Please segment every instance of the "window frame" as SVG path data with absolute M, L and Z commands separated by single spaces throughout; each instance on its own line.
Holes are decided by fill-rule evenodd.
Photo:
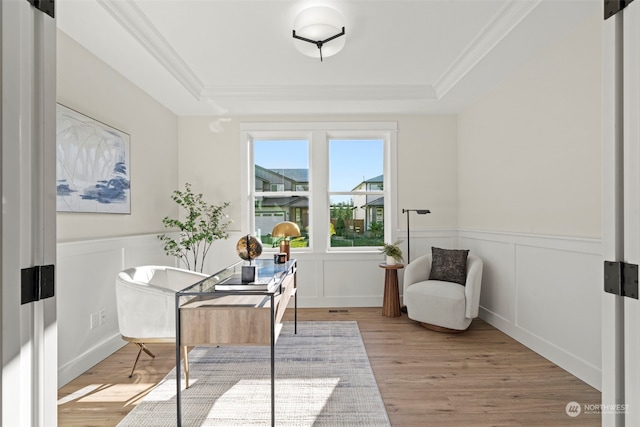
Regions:
M 384 242 L 390 242 L 397 233 L 398 224 L 397 191 L 397 122 L 241 122 L 240 127 L 242 172 L 241 209 L 248 214 L 242 218 L 242 232 L 255 232 L 255 206 L 253 202 L 255 191 L 254 161 L 252 145 L 254 140 L 263 140 L 306 139 L 309 145 L 309 191 L 270 192 L 269 195 L 305 195 L 309 202 L 309 247 L 296 249 L 296 253 L 339 253 L 343 252 L 364 253 L 378 252 L 380 247 L 363 246 L 359 247 L 331 247 L 329 234 L 330 212 L 330 195 L 340 192 L 329 192 L 329 140 L 383 140 L 383 189 L 380 194 L 384 197 Z M 349 195 L 353 192 L 343 192 Z M 264 249 L 269 252 L 270 247 Z
M 350 196 L 354 202 L 358 196 L 367 198 L 369 196 L 380 196 L 385 198 L 385 210 L 387 209 L 385 197 L 389 196 L 384 192 L 385 184 L 387 180 L 385 170 L 384 161 L 386 157 L 386 153 L 385 148 L 388 143 L 387 138 L 377 137 L 369 137 L 358 135 L 357 137 L 349 136 L 336 138 L 334 132 L 326 141 L 329 160 L 327 163 L 327 181 L 330 185 L 331 165 L 331 159 L 330 150 L 332 141 L 382 141 L 382 147 L 383 163 L 382 167 L 383 177 L 382 190 L 374 190 L 354 191 L 342 190 L 332 191 L 329 187 L 327 195 L 329 211 L 331 208 L 331 198 L 334 196 Z M 378 248 L 382 245 L 376 246 L 359 246 L 349 247 L 331 246 L 331 240 L 329 237 L 328 251 L 367 251 Z M 383 215 L 383 221 L 386 225 L 386 215 Z M 383 235 L 383 240 L 387 237 Z

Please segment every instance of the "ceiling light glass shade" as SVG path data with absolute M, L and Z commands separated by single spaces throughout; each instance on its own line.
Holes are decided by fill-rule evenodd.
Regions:
M 344 19 L 341 13 L 335 9 L 325 6 L 316 6 L 302 10 L 295 18 L 293 28 L 298 36 L 304 37 L 313 40 L 325 40 L 341 32 L 344 25 Z M 329 57 L 334 55 L 341 51 L 345 45 L 346 35 L 340 37 L 330 41 L 322 47 L 322 53 L 323 57 Z M 296 49 L 305 55 L 314 58 L 320 58 L 320 53 L 318 47 L 314 44 L 297 39 L 293 39 Z

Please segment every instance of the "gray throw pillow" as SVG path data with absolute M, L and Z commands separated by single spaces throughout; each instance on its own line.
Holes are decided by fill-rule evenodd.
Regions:
M 467 270 L 466 272 L 467 262 L 467 257 L 470 250 L 450 250 L 432 247 L 432 264 L 429 279 L 443 281 L 458 283 L 464 286 L 466 282 Z

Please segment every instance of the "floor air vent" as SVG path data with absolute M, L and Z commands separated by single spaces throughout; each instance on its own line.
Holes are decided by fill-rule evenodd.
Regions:
M 329 309 L 329 313 L 348 313 L 348 309 Z

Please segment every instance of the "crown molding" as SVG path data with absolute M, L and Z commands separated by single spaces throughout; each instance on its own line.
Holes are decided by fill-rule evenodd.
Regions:
M 461 81 L 477 64 L 527 16 L 544 0 L 533 0 L 531 1 L 509 1 L 500 9 L 496 15 L 482 30 L 475 39 L 471 42 L 433 85 L 437 99 L 441 99 Z
M 324 100 L 353 101 L 437 101 L 442 99 L 472 71 L 484 57 L 490 53 L 512 30 L 545 0 L 507 1 L 490 21 L 467 46 L 434 84 L 350 85 L 240 85 L 206 86 L 194 71 L 170 44 L 133 0 L 96 0 L 128 33 L 132 35 L 149 54 L 192 96 L 197 100 L 217 103 L 221 100 L 228 99 L 292 101 Z
M 200 100 L 214 100 L 228 98 L 259 100 L 274 100 L 285 101 L 308 100 L 419 100 L 436 100 L 436 93 L 431 85 L 252 85 L 230 86 L 213 86 L 205 87 Z
M 96 0 L 100 5 L 151 54 L 170 74 L 174 76 L 181 85 L 192 95 L 197 99 L 200 97 L 204 85 L 196 74 L 162 35 L 133 0 Z

